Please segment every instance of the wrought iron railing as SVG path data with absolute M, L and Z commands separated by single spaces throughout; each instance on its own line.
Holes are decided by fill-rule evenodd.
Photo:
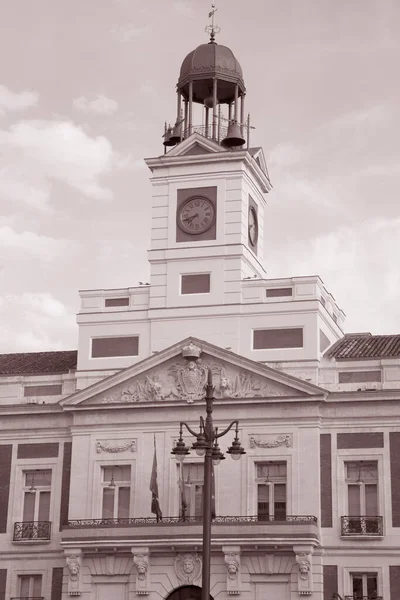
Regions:
M 39 540 L 37 541 L 46 540 L 50 540 L 51 534 L 51 522 L 47 521 L 41 521 L 35 522 L 30 521 L 26 522 L 18 522 L 14 523 L 14 530 L 13 541 Z
M 212 139 L 213 135 L 213 129 L 212 125 L 204 126 L 206 125 L 193 125 L 191 129 L 191 133 L 198 133 L 204 137 L 209 138 L 207 139 Z M 224 125 L 220 125 L 220 128 L 217 124 L 216 137 L 217 135 L 217 141 L 219 142 L 224 139 L 227 135 L 228 131 L 228 127 Z M 183 132 L 183 139 L 189 138 L 189 129 L 185 129 Z
M 345 600 L 383 600 L 383 597 L 381 596 L 371 595 L 367 596 L 351 595 L 347 595 L 343 598 L 345 598 Z
M 356 535 L 363 536 L 383 536 L 383 516 L 341 516 L 341 536 L 352 536 Z
M 202 517 L 164 517 L 158 521 L 156 517 L 145 517 L 141 518 L 105 519 L 90 519 L 70 520 L 63 526 L 68 529 L 85 528 L 122 527 L 157 525 L 161 526 L 166 525 L 177 525 L 182 526 L 202 523 Z M 254 516 L 219 516 L 212 520 L 213 525 L 233 524 L 238 525 L 252 523 L 258 523 L 262 524 L 268 522 L 277 525 L 284 523 L 296 523 L 300 524 L 309 523 L 317 523 L 317 517 L 309 515 L 301 516 L 297 515 L 293 516 L 290 515 L 283 519 L 275 519 L 271 516 L 268 520 Z
M 44 600 L 44 597 L 32 596 L 21 596 L 17 597 L 11 597 L 10 600 Z

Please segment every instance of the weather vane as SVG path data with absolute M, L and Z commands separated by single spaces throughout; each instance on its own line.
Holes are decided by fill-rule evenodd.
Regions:
M 215 23 L 214 17 L 215 13 L 215 12 L 219 9 L 215 8 L 215 4 L 213 1 L 212 6 L 212 10 L 208 13 L 208 18 L 211 19 L 211 23 L 207 27 L 206 25 L 205 31 L 210 34 L 210 42 L 213 43 L 215 42 L 215 34 L 218 34 L 220 31 L 220 27 L 218 27 Z

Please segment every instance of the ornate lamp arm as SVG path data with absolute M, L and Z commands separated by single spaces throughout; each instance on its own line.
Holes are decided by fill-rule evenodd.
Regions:
M 228 427 L 222 432 L 216 435 L 215 437 L 218 438 L 222 437 L 231 430 L 234 425 L 236 425 L 236 435 L 238 435 L 238 427 L 239 423 L 238 420 L 234 420 L 236 421 L 232 421 Z
M 190 434 L 197 438 L 198 435 L 200 435 L 190 428 L 190 427 L 186 422 L 180 422 L 180 435 L 182 436 L 183 433 L 182 428 L 184 425 Z

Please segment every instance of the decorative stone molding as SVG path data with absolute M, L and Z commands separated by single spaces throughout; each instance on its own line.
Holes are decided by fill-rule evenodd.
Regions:
M 102 441 L 96 441 L 96 450 L 98 454 L 103 452 L 108 453 L 120 453 L 128 450 L 134 453 L 137 449 L 137 440 L 131 440 L 128 441 L 124 440 L 117 440 L 113 441 L 107 440 Z
M 241 591 L 241 584 L 240 561 L 240 546 L 223 546 L 222 551 L 224 554 L 224 559 L 226 566 L 227 580 L 226 578 L 227 586 L 227 591 L 228 595 L 239 595 Z
M 78 549 L 70 550 L 65 550 L 66 558 L 66 562 L 69 574 L 68 581 L 68 596 L 77 596 L 81 595 L 82 591 L 82 551 Z
M 191 343 L 182 349 L 182 355 L 173 364 L 161 365 L 140 378 L 135 379 L 104 398 L 101 403 L 129 403 L 170 401 L 179 400 L 191 403 L 204 397 L 208 371 L 212 371 L 215 388 L 215 397 L 219 399 L 230 398 L 256 398 L 299 395 L 295 390 L 243 369 L 239 369 L 228 363 L 216 361 L 211 363 L 199 358 L 202 350 Z
M 296 557 L 296 562 L 298 565 L 298 595 L 311 595 L 313 591 L 312 557 L 313 548 L 310 546 L 295 546 L 293 547 Z
M 137 572 L 136 579 L 136 595 L 145 595 L 149 594 L 149 587 L 148 583 L 149 573 L 149 547 L 142 547 L 140 548 L 132 548 L 131 550 L 133 554 L 133 562 Z
M 183 553 L 177 555 L 174 562 L 175 570 L 178 579 L 181 585 L 190 585 L 194 583 L 201 575 L 202 569 L 202 562 L 200 557 L 195 553 Z
M 284 434 L 273 437 L 274 436 L 266 435 L 261 438 L 261 434 L 249 434 L 249 444 L 250 448 L 264 448 L 289 447 L 293 447 L 293 440 L 291 434 Z

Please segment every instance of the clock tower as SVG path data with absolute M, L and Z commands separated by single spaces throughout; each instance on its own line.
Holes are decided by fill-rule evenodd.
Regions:
M 215 28 L 211 27 L 210 43 L 200 45 L 187 55 L 182 64 L 177 85 L 177 113 L 174 127 L 165 125 L 164 140 L 164 155 L 145 160 L 152 173 L 152 225 L 149 261 L 151 266 L 150 309 L 172 309 L 180 307 L 230 305 L 240 304 L 242 300 L 242 280 L 248 278 L 266 278 L 266 273 L 263 266 L 263 251 L 265 196 L 271 187 L 262 149 L 249 147 L 250 120 L 245 118 L 245 89 L 241 67 L 230 49 L 215 42 Z

